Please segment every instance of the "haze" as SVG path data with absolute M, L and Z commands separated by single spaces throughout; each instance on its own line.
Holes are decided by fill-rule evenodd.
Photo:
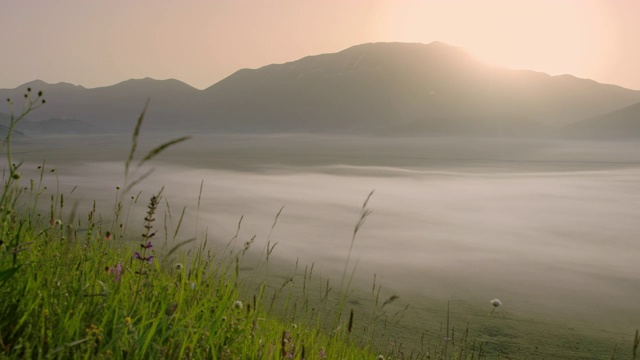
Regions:
M 636 1 L 574 0 L 511 1 L 507 0 L 478 1 L 470 0 L 442 1 L 230 1 L 92 1 L 62 0 L 54 1 L 3 1 L 0 23 L 4 56 L 0 57 L 0 88 L 11 88 L 35 79 L 55 83 L 63 81 L 90 87 L 106 86 L 131 78 L 179 79 L 202 90 L 241 68 L 254 68 L 273 63 L 282 63 L 309 55 L 339 51 L 352 45 L 370 42 L 412 42 L 429 43 L 436 40 L 462 47 L 482 60 L 503 66 L 541 71 L 554 75 L 565 73 L 640 90 L 640 74 L 637 70 L 640 54 L 636 33 L 640 33 L 640 3 Z
M 178 136 L 193 135 L 193 139 L 169 148 L 148 164 L 158 170 L 131 191 L 145 199 L 164 185 L 164 202 L 157 218 L 169 218 L 166 234 L 171 234 L 180 209 L 187 208 L 178 241 L 196 236 L 200 245 L 206 232 L 213 248 L 232 238 L 243 215 L 238 244 L 257 236 L 250 257 L 265 247 L 275 215 L 285 206 L 271 239 L 279 244 L 274 254 L 274 280 L 288 279 L 294 264 L 314 265 L 319 279 L 336 282 L 341 275 L 352 232 L 368 193 L 376 189 L 368 206 L 373 212 L 357 236 L 352 259 L 359 262 L 353 288 L 370 290 L 374 272 L 387 293 L 402 298 L 384 311 L 411 304 L 407 324 L 397 325 L 397 338 L 416 348 L 425 330 L 431 342 L 441 342 L 445 300 L 451 294 L 456 300 L 452 321 L 458 329 L 471 322 L 471 334 L 509 356 L 524 349 L 535 358 L 552 358 L 558 348 L 579 358 L 608 358 L 615 343 L 626 349 L 639 320 L 640 226 L 640 151 L 640 49 L 638 45 L 640 1 L 581 1 L 358 1 L 47 1 L 6 1 L 0 13 L 4 52 L 0 59 L 0 99 L 13 98 L 19 110 L 25 91 L 43 91 L 47 104 L 32 112 L 15 128 L 13 161 L 22 166 L 24 184 L 40 176 L 36 166 L 46 160 L 46 189 L 41 200 L 64 192 L 65 204 L 76 204 L 80 228 L 95 200 L 104 224 L 109 224 L 136 120 L 150 97 L 136 160 L 153 147 Z M 132 205 L 126 236 L 136 238 L 145 204 Z M 11 126 L 11 108 L 4 100 L 0 106 L 0 135 L 4 138 Z M 502 299 L 501 317 L 486 314 L 490 298 Z M 362 296 L 349 304 L 369 314 Z M 242 271 L 251 271 L 256 264 L 243 263 Z M 538 347 L 550 349 L 545 357 Z

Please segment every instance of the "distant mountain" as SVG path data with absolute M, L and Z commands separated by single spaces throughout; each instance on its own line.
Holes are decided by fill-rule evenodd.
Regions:
M 462 49 L 436 42 L 429 44 L 393 43 L 377 43 L 358 45 L 336 53 L 311 56 L 283 64 L 273 64 L 257 69 L 243 69 L 204 90 L 198 90 L 176 80 L 129 80 L 112 86 L 91 89 L 64 83 L 49 85 L 41 82 L 26 84 L 16 89 L 0 90 L 0 98 L 20 98 L 28 85 L 45 93 L 48 105 L 33 113 L 32 119 L 70 118 L 92 123 L 99 131 L 130 132 L 147 98 L 151 99 L 146 125 L 161 130 L 237 132 L 325 132 L 367 134 L 460 134 L 502 136 L 541 135 L 562 132 L 562 127 L 596 115 L 610 112 L 640 101 L 640 92 L 567 75 L 553 76 L 536 72 L 492 67 L 477 61 Z
M 381 43 L 358 45 L 337 53 L 307 57 L 290 63 L 266 66 L 256 70 L 241 70 L 205 90 L 195 108 L 208 116 L 201 121 L 211 128 L 262 131 L 333 131 L 363 133 L 481 133 L 486 134 L 541 133 L 551 131 L 546 127 L 563 125 L 640 101 L 640 92 L 568 76 L 551 76 L 541 73 L 492 67 L 480 63 L 459 48 L 436 42 L 431 44 Z
M 183 109 L 200 91 L 178 80 L 157 80 L 146 78 L 137 80 L 130 80 L 111 86 L 90 89 L 66 83 L 50 84 L 40 81 L 36 81 L 25 84 L 15 89 L 6 89 L 0 90 L 0 98 L 12 98 L 17 104 L 21 104 L 23 95 L 28 87 L 43 91 L 47 104 L 29 115 L 30 119 L 36 121 L 55 119 L 74 119 L 95 125 L 96 131 L 107 132 L 130 132 L 144 106 L 147 99 L 151 99 L 146 121 L 147 127 L 162 129 L 172 129 L 179 128 L 186 119 Z
M 622 139 L 640 139 L 640 102 L 633 105 L 611 112 L 593 117 L 567 126 L 564 130 L 565 135 L 574 137 L 589 138 Z
M 23 136 L 49 134 L 85 134 L 98 133 L 99 129 L 93 124 L 83 121 L 75 119 L 59 119 L 55 118 L 38 121 L 32 121 L 26 117 L 25 119 L 21 120 L 14 130 L 14 135 Z M 10 123 L 10 115 L 2 113 L 0 113 L 0 134 L 2 137 L 6 136 Z

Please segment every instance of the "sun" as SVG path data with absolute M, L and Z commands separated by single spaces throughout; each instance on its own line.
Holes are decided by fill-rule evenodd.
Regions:
M 456 0 L 444 2 L 407 2 L 385 3 L 384 12 L 387 18 L 381 21 L 377 30 L 380 37 L 395 41 L 431 42 L 437 40 L 466 49 L 471 55 L 484 62 L 511 68 L 543 71 L 552 74 L 590 74 L 605 63 L 608 55 L 615 44 L 615 27 L 610 18 L 603 14 L 602 6 L 596 2 L 542 1 L 531 2 L 517 1 L 491 1 Z

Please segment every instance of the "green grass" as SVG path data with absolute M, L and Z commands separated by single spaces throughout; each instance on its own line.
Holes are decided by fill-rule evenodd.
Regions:
M 304 348 L 308 358 L 325 350 L 329 358 L 371 358 L 371 351 L 352 345 L 345 330 L 329 335 L 301 326 L 295 327 L 266 314 L 263 297 L 243 297 L 238 291 L 228 265 L 219 263 L 213 255 L 204 256 L 202 249 L 189 258 L 178 255 L 148 264 L 135 258 L 130 245 L 106 240 L 97 234 L 80 239 L 62 239 L 66 224 L 48 226 L 39 223 L 28 225 L 18 221 L 8 234 L 21 242 L 6 245 L 1 264 L 3 269 L 19 268 L 2 286 L 1 327 L 1 353 L 8 358 L 92 358 L 99 356 L 120 358 L 130 356 L 137 358 L 255 358 L 280 359 L 282 350 L 300 357 Z M 284 332 L 289 332 L 290 342 L 282 346 Z M 119 264 L 123 268 L 119 278 L 115 275 Z

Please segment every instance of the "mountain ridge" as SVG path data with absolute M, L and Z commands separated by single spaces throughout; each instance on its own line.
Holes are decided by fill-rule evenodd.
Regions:
M 270 64 L 254 69 L 241 69 L 201 91 L 177 79 L 156 80 L 149 78 L 126 80 L 110 86 L 91 88 L 66 83 L 50 84 L 38 81 L 26 83 L 37 91 L 42 85 L 48 104 L 33 114 L 33 120 L 58 119 L 76 119 L 88 122 L 105 131 L 130 131 L 147 98 L 152 98 L 147 115 L 149 126 L 158 130 L 182 129 L 194 131 L 243 132 L 330 132 L 368 134 L 416 134 L 541 135 L 597 115 L 612 112 L 640 101 L 640 92 L 567 74 L 554 76 L 529 70 L 515 70 L 488 65 L 478 61 L 463 49 L 440 42 L 426 43 L 362 43 L 335 53 L 313 55 L 280 64 Z M 18 98 L 25 89 L 23 85 L 14 89 L 0 89 L 1 96 Z

